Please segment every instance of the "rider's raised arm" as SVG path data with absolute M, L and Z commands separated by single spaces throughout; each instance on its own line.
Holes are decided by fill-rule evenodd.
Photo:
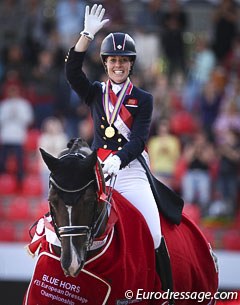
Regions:
M 91 42 L 96 34 L 110 19 L 106 19 L 102 20 L 105 12 L 105 9 L 100 5 L 94 4 L 91 10 L 86 6 L 85 14 L 84 27 L 83 31 L 81 31 L 81 35 L 78 40 L 75 46 L 70 49 L 65 61 L 66 61 L 65 68 L 66 77 L 72 89 L 80 96 L 82 100 L 88 104 L 92 103 L 94 94 L 96 93 L 95 86 L 89 81 L 82 68 L 86 52 Z M 100 91 L 102 90 L 99 82 L 98 86 Z

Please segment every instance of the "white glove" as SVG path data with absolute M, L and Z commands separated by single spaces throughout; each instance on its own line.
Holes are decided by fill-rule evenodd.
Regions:
M 110 20 L 108 19 L 102 20 L 104 16 L 105 12 L 105 9 L 100 5 L 94 4 L 92 8 L 91 9 L 90 14 L 89 11 L 90 10 L 89 6 L 86 6 L 85 13 L 84 30 L 80 33 L 83 35 L 92 40 L 94 39 L 94 35 Z
M 111 176 L 112 175 L 117 175 L 118 171 L 120 170 L 121 162 L 120 158 L 116 155 L 114 155 L 108 159 L 104 165 L 103 169 L 103 173 Z

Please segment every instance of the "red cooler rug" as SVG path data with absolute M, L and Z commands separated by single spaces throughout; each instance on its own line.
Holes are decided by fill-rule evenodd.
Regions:
M 153 242 L 149 229 L 144 219 L 137 209 L 118 193 L 113 191 L 113 201 L 106 232 L 103 237 L 104 245 L 97 255 L 87 260 L 81 272 L 76 278 L 66 277 L 61 269 L 60 258 L 54 253 L 52 245 L 60 245 L 52 226 L 50 218 L 40 218 L 32 243 L 28 247 L 30 252 L 34 254 L 38 248 L 39 252 L 35 270 L 24 300 L 23 305 L 59 305 L 63 304 L 78 305 L 82 304 L 95 305 L 124 305 L 137 303 L 143 305 L 165 305 L 169 303 L 164 299 L 157 298 L 162 293 L 160 280 L 155 270 L 155 254 Z M 162 217 L 161 222 L 162 232 L 165 238 L 171 261 L 176 305 L 211 305 L 215 303 L 213 297 L 218 288 L 218 268 L 214 254 L 208 242 L 196 225 L 183 214 L 180 226 L 171 224 Z M 137 297 L 139 289 L 143 292 L 155 293 L 155 301 L 147 296 Z M 211 296 L 201 300 L 206 291 Z M 131 295 L 126 296 L 127 290 Z

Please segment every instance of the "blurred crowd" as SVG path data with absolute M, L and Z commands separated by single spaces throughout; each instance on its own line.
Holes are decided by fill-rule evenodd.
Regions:
M 161 0 L 104 0 L 100 1 L 70 0 L 44 0 L 5 0 L 0 3 L 0 171 L 4 174 L 7 158 L 14 153 L 18 161 L 17 178 L 20 184 L 24 178 L 23 153 L 24 142 L 30 129 L 39 129 L 39 145 L 54 155 L 65 146 L 69 138 L 80 136 L 91 143 L 92 137 L 92 124 L 88 109 L 70 88 L 64 75 L 64 62 L 68 49 L 73 46 L 82 29 L 86 4 L 102 3 L 110 20 L 109 25 L 97 35 L 88 52 L 84 68 L 91 80 L 105 80 L 105 75 L 99 55 L 101 41 L 106 34 L 112 31 L 121 31 L 129 33 L 135 40 L 138 54 L 132 77 L 133 83 L 154 95 L 154 110 L 148 148 L 153 173 L 182 196 L 187 204 L 199 205 L 203 216 L 214 216 L 223 215 L 234 217 L 239 209 L 240 124 L 240 34 L 238 20 L 239 6 L 232 0 L 218 0 L 215 5 L 203 1 L 210 11 L 211 27 L 199 32 L 191 32 L 191 17 L 186 7 L 193 1 Z M 46 180 L 46 170 L 42 164 L 42 178 Z

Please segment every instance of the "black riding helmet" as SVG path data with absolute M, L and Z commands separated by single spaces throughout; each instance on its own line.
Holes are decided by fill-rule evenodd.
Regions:
M 104 66 L 105 68 L 105 61 L 108 56 L 129 56 L 134 64 L 136 57 L 135 41 L 128 34 L 119 32 L 115 32 L 117 33 L 111 33 L 107 36 L 106 36 L 102 42 L 100 51 L 100 55 Z

